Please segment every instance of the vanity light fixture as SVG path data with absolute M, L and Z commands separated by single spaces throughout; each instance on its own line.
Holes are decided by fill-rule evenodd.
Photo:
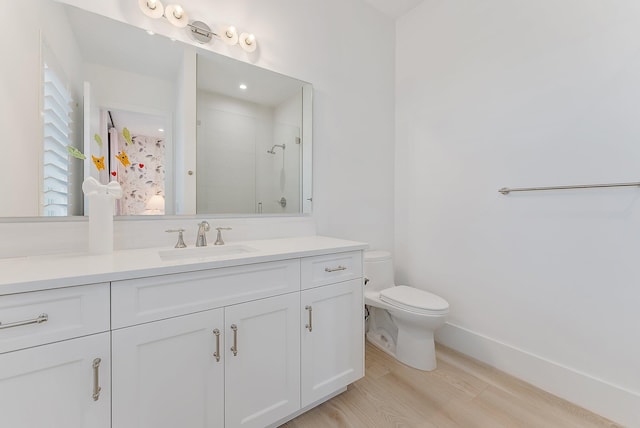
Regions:
M 168 21 L 172 24 L 177 27 L 182 28 L 186 27 L 189 23 L 187 14 L 181 6 L 172 4 L 166 7 L 165 12 L 165 16 Z
M 162 4 L 159 0 L 138 0 L 139 6 L 143 13 L 151 18 L 156 19 L 162 17 L 164 13 L 164 8 Z
M 217 35 L 212 32 L 209 26 L 205 23 L 201 21 L 195 21 L 187 25 L 191 28 L 190 29 L 192 37 L 198 42 L 203 44 L 211 41 L 213 35 Z
M 197 21 L 189 22 L 189 17 L 185 10 L 179 5 L 175 4 L 171 4 L 164 7 L 160 0 L 138 0 L 139 7 L 144 14 L 155 19 L 163 17 L 169 21 L 174 26 L 181 28 L 189 27 L 192 37 L 197 41 L 202 44 L 210 42 L 214 36 L 220 39 L 226 44 L 230 46 L 237 44 L 245 51 L 250 53 L 255 51 L 257 47 L 257 41 L 255 35 L 251 33 L 244 32 L 239 35 L 236 27 L 232 25 L 228 25 L 222 28 L 222 34 L 218 34 L 212 31 L 210 27 L 205 23 L 201 21 Z M 175 41 L 175 38 L 170 39 Z
M 239 42 L 238 41 L 238 35 L 237 30 L 234 25 L 230 25 L 226 27 L 225 27 L 223 32 L 222 33 L 221 37 L 224 43 L 228 45 L 234 45 Z
M 255 51 L 257 46 L 257 42 L 254 34 L 250 33 L 242 33 L 239 38 L 239 44 L 242 49 L 250 53 Z

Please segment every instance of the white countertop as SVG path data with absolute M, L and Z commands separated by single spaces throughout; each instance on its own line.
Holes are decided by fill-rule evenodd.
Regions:
M 173 249 L 170 247 L 116 251 L 105 255 L 67 254 L 0 259 L 0 295 L 127 279 L 208 269 L 312 256 L 338 252 L 362 250 L 368 246 L 364 243 L 320 236 L 303 237 L 249 241 L 227 242 L 227 246 L 239 245 L 251 248 L 250 252 L 195 259 L 175 260 L 162 260 L 159 255 L 160 251 Z

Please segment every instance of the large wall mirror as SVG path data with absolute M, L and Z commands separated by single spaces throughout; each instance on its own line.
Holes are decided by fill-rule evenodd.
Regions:
M 295 214 L 311 212 L 312 90 L 308 83 L 190 45 L 148 33 L 142 29 L 51 0 L 24 0 L 6 5 L 8 16 L 29 17 L 28 27 L 14 20 L 1 27 L 2 47 L 0 114 L 3 132 L 3 154 L 0 158 L 0 218 L 85 216 L 81 182 L 91 175 L 102 182 L 119 181 L 125 196 L 117 202 L 116 215 L 226 215 Z

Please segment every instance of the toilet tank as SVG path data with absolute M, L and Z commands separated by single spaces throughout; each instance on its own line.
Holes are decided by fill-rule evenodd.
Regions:
M 366 251 L 364 254 L 364 276 L 369 280 L 365 286 L 365 290 L 380 290 L 394 286 L 394 277 L 392 257 L 390 252 L 386 251 Z

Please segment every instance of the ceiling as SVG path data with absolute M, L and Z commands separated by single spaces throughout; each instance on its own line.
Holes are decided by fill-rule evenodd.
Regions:
M 375 8 L 386 14 L 393 18 L 397 18 L 401 16 L 422 2 L 422 0 L 363 0 Z
M 197 87 L 199 91 L 205 91 L 225 95 L 232 98 L 240 99 L 265 106 L 277 107 L 284 101 L 296 95 L 301 95 L 303 82 L 290 77 L 243 62 L 209 52 L 199 51 L 197 61 Z M 243 89 L 239 88 L 240 83 L 247 86 Z
M 67 15 L 84 63 L 96 64 L 135 73 L 171 81 L 175 79 L 183 57 L 183 44 L 172 42 L 169 38 L 157 35 L 153 36 L 147 34 L 145 30 L 74 7 L 66 7 Z

